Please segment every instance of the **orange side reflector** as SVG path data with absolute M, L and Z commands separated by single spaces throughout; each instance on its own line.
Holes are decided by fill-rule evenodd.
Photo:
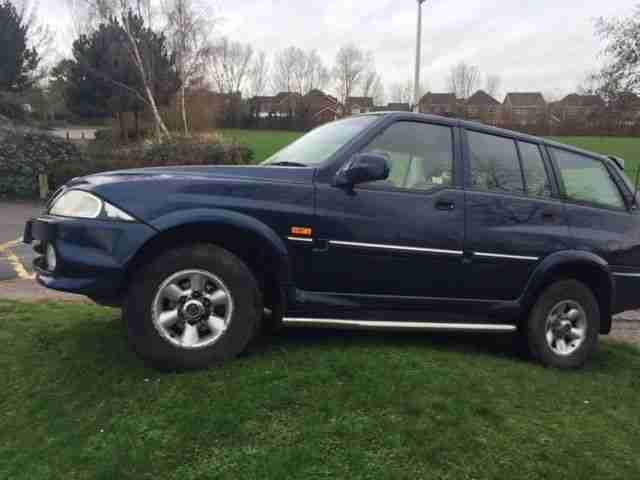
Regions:
M 292 227 L 290 232 L 294 235 L 298 236 L 311 237 L 313 232 L 311 228 L 307 227 Z

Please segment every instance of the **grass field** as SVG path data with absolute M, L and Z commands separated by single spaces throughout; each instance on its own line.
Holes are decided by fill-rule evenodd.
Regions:
M 640 138 L 616 137 L 552 137 L 552 139 L 557 141 L 602 154 L 618 156 L 625 159 L 625 168 L 628 174 L 633 173 L 640 164 Z
M 600 137 L 552 137 L 553 140 L 572 145 L 599 153 L 620 156 L 627 161 L 627 172 L 634 171 L 640 163 L 640 138 Z M 220 132 L 239 141 L 253 148 L 256 155 L 255 162 L 261 162 L 292 141 L 303 135 L 298 132 L 281 131 L 247 130 L 227 129 Z
M 227 137 L 232 138 L 250 147 L 254 150 L 256 163 L 262 162 L 281 149 L 302 135 L 300 132 L 286 131 L 255 130 L 227 129 L 223 129 L 218 131 Z
M 13 479 L 281 479 L 285 478 L 528 479 L 637 478 L 640 471 L 640 408 L 640 352 L 630 347 L 605 343 L 585 370 L 566 373 L 542 368 L 520 356 L 508 336 L 492 341 L 491 337 L 288 331 L 226 366 L 189 374 L 160 374 L 143 366 L 126 344 L 118 311 L 86 305 L 0 303 L 1 340 L 0 361 L 0 478 Z

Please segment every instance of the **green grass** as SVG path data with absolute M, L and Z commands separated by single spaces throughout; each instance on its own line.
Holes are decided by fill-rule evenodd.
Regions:
M 0 385 L 0 478 L 15 479 L 274 479 L 291 478 L 522 479 L 637 478 L 640 467 L 640 350 L 605 343 L 586 369 L 570 373 L 544 369 L 521 357 L 508 339 L 496 340 L 486 336 L 437 336 L 418 334 L 379 334 L 289 331 L 226 366 L 189 374 L 160 374 L 145 367 L 127 347 L 118 311 L 86 305 L 0 303 Z
M 255 156 L 254 161 L 257 163 L 262 162 L 281 149 L 301 136 L 304 133 L 291 131 L 263 130 L 222 129 L 218 131 L 228 137 L 236 139 L 237 141 L 250 147 L 254 150 Z
M 640 165 L 640 138 L 618 137 L 552 137 L 552 139 L 562 143 L 573 145 L 583 149 L 603 154 L 618 156 L 625 159 L 625 169 L 628 174 L 635 172 L 636 168 Z

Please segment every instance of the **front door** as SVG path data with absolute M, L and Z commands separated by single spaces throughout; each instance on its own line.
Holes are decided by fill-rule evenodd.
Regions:
M 454 159 L 457 155 L 454 139 L 454 131 L 450 126 L 409 121 L 397 121 L 379 134 L 361 151 L 379 153 L 387 156 L 391 173 L 387 180 L 356 185 L 353 189 L 334 187 L 329 183 L 317 183 L 315 235 L 317 242 L 313 257 L 313 291 L 380 300 L 386 302 L 403 297 L 454 297 L 461 273 L 464 236 L 464 191 L 456 186 L 454 180 Z

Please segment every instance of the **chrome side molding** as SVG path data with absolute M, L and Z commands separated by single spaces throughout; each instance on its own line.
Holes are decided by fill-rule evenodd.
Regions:
M 328 245 L 359 248 L 396 251 L 437 254 L 442 254 L 459 256 L 463 256 L 463 251 L 457 250 L 451 250 L 403 246 L 384 244 L 377 244 L 332 240 L 330 240 Z
M 483 258 L 507 259 L 516 260 L 531 261 L 535 261 L 539 260 L 539 257 L 502 254 L 490 253 L 486 252 L 475 252 L 473 256 Z
M 367 321 L 361 320 L 326 319 L 306 318 L 296 318 L 284 317 L 283 322 L 284 326 L 307 327 L 324 327 L 335 328 L 358 329 L 404 330 L 411 331 L 459 331 L 482 332 L 513 332 L 517 330 L 516 325 L 498 324 L 476 324 L 420 322 Z
M 315 240 L 311 238 L 295 237 L 290 236 L 286 238 L 290 241 L 297 242 L 309 243 L 313 243 L 314 241 Z

